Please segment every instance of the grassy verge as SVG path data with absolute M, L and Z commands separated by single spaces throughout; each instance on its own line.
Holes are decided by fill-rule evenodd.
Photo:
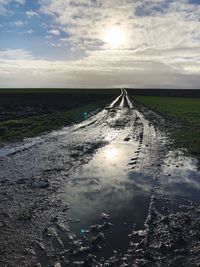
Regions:
M 177 148 L 186 148 L 188 152 L 199 160 L 199 167 L 200 165 L 200 98 L 190 98 L 168 97 L 144 96 L 134 96 L 134 98 L 137 102 L 141 103 L 147 107 L 165 116 L 166 118 L 181 122 L 181 127 L 176 127 L 176 124 L 171 131 L 172 136 L 174 140 L 174 146 Z
M 9 120 L 4 121 L 0 122 L 0 143 L 7 142 L 17 141 L 21 140 L 26 137 L 33 137 L 45 132 L 52 130 L 58 129 L 62 127 L 70 124 L 74 122 L 86 119 L 89 113 L 105 105 L 105 100 L 103 101 L 99 101 L 88 104 L 83 105 L 79 107 L 65 111 L 59 111 L 54 113 L 28 117 Z

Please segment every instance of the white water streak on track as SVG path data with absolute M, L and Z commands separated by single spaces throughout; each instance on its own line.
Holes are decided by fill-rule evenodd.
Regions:
M 155 131 L 153 126 L 149 126 L 149 124 L 141 113 L 133 109 L 133 105 L 125 89 L 121 89 L 121 94 L 105 109 L 101 111 L 87 120 L 73 126 L 66 127 L 59 131 L 54 131 L 51 133 L 43 136 L 25 140 L 21 145 L 21 143 L 14 145 L 8 145 L 0 149 L 0 158 L 3 158 L 19 154 L 18 159 L 25 160 L 24 165 L 27 161 L 27 155 L 29 155 L 28 159 L 33 157 L 38 162 L 43 162 L 33 169 L 42 169 L 50 165 L 47 159 L 45 163 L 44 158 L 48 158 L 50 153 L 54 153 L 55 164 L 57 162 L 56 155 L 66 154 L 70 153 L 72 146 L 82 142 L 83 141 L 88 143 L 97 140 L 97 141 L 106 140 L 108 133 L 111 132 L 115 135 L 120 135 L 120 128 L 126 127 L 127 136 L 132 135 L 135 119 L 139 120 L 143 126 L 143 134 L 144 138 L 141 142 L 145 145 L 153 142 L 155 145 Z M 65 147 L 64 151 L 62 147 Z

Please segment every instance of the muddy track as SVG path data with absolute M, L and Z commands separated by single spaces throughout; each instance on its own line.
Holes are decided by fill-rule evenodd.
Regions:
M 194 169 L 190 169 L 187 160 L 183 161 L 181 157 L 174 165 L 173 154 L 167 155 L 166 144 L 167 138 L 147 120 L 143 114 L 134 109 L 134 105 L 126 90 L 122 89 L 120 95 L 107 107 L 95 115 L 80 123 L 43 136 L 27 140 L 20 144 L 6 146 L 0 149 L 0 240 L 0 266 L 92 266 L 164 266 L 168 266 L 163 256 L 156 262 L 156 255 L 162 255 L 158 247 L 149 251 L 149 247 L 157 244 L 160 237 L 165 247 L 165 226 L 158 222 L 165 216 L 172 216 L 171 209 L 168 215 L 159 213 L 159 209 L 154 204 L 156 199 L 160 199 L 155 203 L 162 209 L 170 205 L 163 202 L 164 196 L 169 196 L 169 185 L 165 183 L 168 176 L 172 186 L 180 174 L 186 182 L 187 179 L 177 166 L 182 164 L 182 171 L 185 167 L 185 172 L 193 171 L 193 177 L 191 183 L 196 185 L 199 175 Z M 148 236 L 158 230 L 163 233 L 154 239 Z M 171 175 L 172 169 L 176 167 L 176 176 Z M 198 250 L 193 243 L 190 248 L 197 252 Z M 148 265 L 142 265 L 141 258 L 145 261 Z M 198 227 L 198 221 L 191 230 Z M 144 257 L 144 254 L 151 254 L 151 257 Z M 191 251 L 190 260 L 194 256 Z M 140 248 L 141 255 L 137 253 Z M 157 213 L 157 217 L 151 214 Z M 173 195 L 178 194 L 176 190 Z

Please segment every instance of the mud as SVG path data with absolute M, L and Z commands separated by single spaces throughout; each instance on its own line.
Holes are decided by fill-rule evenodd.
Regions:
M 146 110 L 136 109 L 126 90 L 122 90 L 121 95 L 108 106 L 97 114 L 78 124 L 73 125 L 40 137 L 25 140 L 21 143 L 4 146 L 0 150 L 0 266 L 57 266 L 200 266 L 200 246 L 199 239 L 200 229 L 199 214 L 200 188 L 199 180 L 200 176 L 197 170 L 195 159 L 188 158 L 180 151 L 170 151 L 170 142 L 165 132 L 165 121 L 158 115 Z

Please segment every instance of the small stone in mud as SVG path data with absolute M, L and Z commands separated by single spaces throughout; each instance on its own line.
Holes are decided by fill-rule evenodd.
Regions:
M 45 251 L 45 248 L 43 244 L 39 242 L 37 242 L 38 248 L 43 251 Z
M 101 218 L 104 220 L 109 220 L 110 219 L 110 215 L 106 213 L 101 212 L 103 213 L 101 213 Z
M 76 235 L 74 234 L 68 234 L 68 238 L 71 240 L 74 240 L 76 237 Z
M 57 261 L 54 265 L 54 267 L 61 267 L 61 264 L 58 262 Z
M 126 142 L 127 142 L 131 139 L 128 137 L 123 140 Z

